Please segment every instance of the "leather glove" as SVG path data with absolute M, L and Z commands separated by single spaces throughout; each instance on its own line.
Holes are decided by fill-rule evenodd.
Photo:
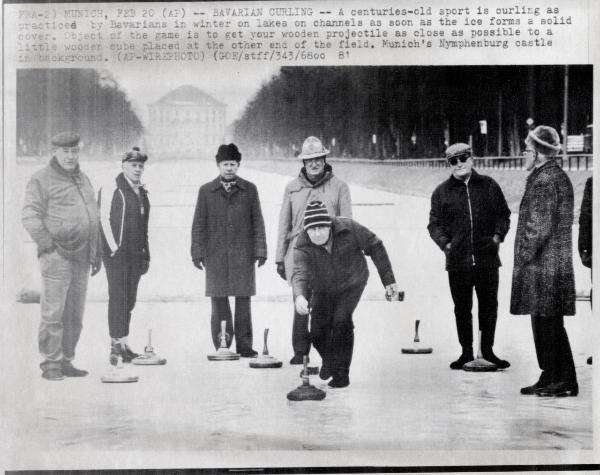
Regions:
M 287 280 L 286 277 L 285 266 L 283 262 L 279 262 L 277 263 L 276 264 L 276 270 L 278 274 L 283 280 Z
M 309 312 L 309 305 L 307 299 L 302 295 L 300 295 L 296 297 L 295 302 L 295 307 L 297 312 L 301 315 L 307 315 Z
M 265 264 L 266 260 L 266 258 L 262 257 L 255 257 L 255 261 L 258 263 L 258 267 L 260 267 Z
M 102 262 L 101 260 L 97 260 L 97 261 L 91 264 L 91 271 L 90 275 L 93 276 L 95 276 L 100 271 L 102 266 Z
M 202 258 L 195 258 L 197 259 L 193 259 L 193 262 L 194 266 L 198 268 L 199 270 L 203 270 L 205 265 L 204 259 Z

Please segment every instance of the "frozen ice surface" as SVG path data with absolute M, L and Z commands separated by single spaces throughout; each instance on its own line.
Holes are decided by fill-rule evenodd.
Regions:
M 519 395 L 519 388 L 537 381 L 538 373 L 529 318 L 508 315 L 513 240 L 517 217 L 513 214 L 511 230 L 503 247 L 495 352 L 512 363 L 510 369 L 493 373 L 471 373 L 450 370 L 447 364 L 458 356 L 459 348 L 443 256 L 427 235 L 429 200 L 351 186 L 355 219 L 373 229 L 386 244 L 400 288 L 406 291 L 405 302 L 384 302 L 382 286 L 372 265 L 370 282 L 354 315 L 356 342 L 348 389 L 331 389 L 315 375 L 310 382 L 328 393 L 321 402 L 289 402 L 285 395 L 300 384 L 299 366 L 290 366 L 292 310 L 290 288 L 275 274 L 274 257 L 278 216 L 284 184 L 291 178 L 251 170 L 243 160 L 240 175 L 257 184 L 267 228 L 269 259 L 257 272 L 257 294 L 252 304 L 255 349 L 261 353 L 263 328 L 269 328 L 269 353 L 285 363 L 281 369 L 251 369 L 247 359 L 211 363 L 205 356 L 213 351 L 209 330 L 210 302 L 204 295 L 204 274 L 193 267 L 189 255 L 190 229 L 198 186 L 217 175 L 213 162 L 185 162 L 149 163 L 145 176 L 152 205 L 150 236 L 152 263 L 149 273 L 142 277 L 129 340 L 134 349 L 142 352 L 150 327 L 156 352 L 168 360 L 164 367 L 127 366 L 139 378 L 138 384 L 102 384 L 99 379 L 108 369 L 109 340 L 107 324 L 106 281 L 104 271 L 91 280 L 83 330 L 75 365 L 90 370 L 90 376 L 49 383 L 40 377 L 37 347 L 38 305 L 14 305 L 14 314 L 5 320 L 13 340 L 19 342 L 17 355 L 12 351 L 4 401 L 10 437 L 3 440 L 3 448 L 14 454 L 13 465 L 21 454 L 50 464 L 63 451 L 87 452 L 252 450 L 493 450 L 592 449 L 592 368 L 584 363 L 592 348 L 590 303 L 578 301 L 577 316 L 565 318 L 578 372 L 580 395 L 575 398 L 549 399 Z M 40 285 L 34 247 L 19 228 L 18 278 L 13 284 L 15 289 Z M 420 320 L 421 344 L 434 347 L 431 355 L 403 355 L 400 349 L 412 344 L 415 318 Z M 116 175 L 116 168 L 87 161 L 82 166 L 92 178 Z M 589 289 L 589 273 L 575 260 L 577 288 Z M 23 186 L 33 168 L 21 167 L 19 173 Z M 320 364 L 318 354 L 311 350 L 311 366 Z

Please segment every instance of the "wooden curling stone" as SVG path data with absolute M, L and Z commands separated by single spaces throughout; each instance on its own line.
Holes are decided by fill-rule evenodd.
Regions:
M 267 343 L 267 339 L 269 330 L 267 327 L 264 331 L 264 345 L 262 354 L 255 359 L 249 362 L 249 366 L 252 368 L 278 368 L 282 367 L 282 362 L 271 356 L 269 354 Z

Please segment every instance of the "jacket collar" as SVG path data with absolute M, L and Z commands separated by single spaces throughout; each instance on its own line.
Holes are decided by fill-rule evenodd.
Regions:
M 57 172 L 64 176 L 73 177 L 79 177 L 80 175 L 80 167 L 78 163 L 73 171 L 68 171 L 63 168 L 58 162 L 58 160 L 54 157 L 53 156 L 50 162 L 50 167 Z
M 550 159 L 540 166 L 536 168 L 533 169 L 530 174 L 529 177 L 533 177 L 538 175 L 541 171 L 553 166 L 558 166 L 557 160 L 555 159 Z
M 330 180 L 333 176 L 332 168 L 330 164 L 325 163 L 324 172 L 323 176 L 317 182 L 313 183 L 309 180 L 307 176 L 305 167 L 302 168 L 299 174 L 298 178 L 300 182 L 303 187 L 315 188 Z
M 221 184 L 221 177 L 217 176 L 211 183 L 210 187 L 211 191 L 218 191 L 219 189 L 223 189 L 222 185 Z M 240 189 L 245 190 L 247 189 L 247 184 L 246 180 L 242 179 L 241 177 L 237 176 L 236 179 L 236 184 Z
M 121 172 L 116 178 L 115 180 L 118 188 L 122 190 L 129 190 L 134 191 L 128 179 L 125 177 L 123 172 Z M 139 189 L 145 191 L 146 191 L 145 184 L 140 184 Z
M 471 175 L 469 179 L 469 183 L 476 183 L 480 181 L 481 179 L 481 175 L 476 172 L 474 168 L 471 171 Z M 455 178 L 452 174 L 449 179 L 450 185 L 453 186 L 464 186 L 465 182 L 461 180 L 456 178 Z
M 331 233 L 329 243 L 333 239 L 337 236 L 344 233 L 349 232 L 351 227 L 350 220 L 346 219 L 342 220 L 337 217 L 333 217 L 332 220 Z M 309 246 L 319 248 L 325 246 L 314 244 L 310 239 L 306 230 L 301 231 L 306 235 L 305 239 Z

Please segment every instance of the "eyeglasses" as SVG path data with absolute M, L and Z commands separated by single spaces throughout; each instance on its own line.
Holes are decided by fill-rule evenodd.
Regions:
M 470 154 L 462 154 L 462 155 L 450 157 L 448 161 L 452 166 L 456 166 L 459 161 L 462 163 L 466 162 L 471 156 Z
M 325 162 L 325 159 L 321 157 L 317 158 L 309 159 L 304 159 L 303 161 L 304 165 L 315 164 L 319 165 Z

